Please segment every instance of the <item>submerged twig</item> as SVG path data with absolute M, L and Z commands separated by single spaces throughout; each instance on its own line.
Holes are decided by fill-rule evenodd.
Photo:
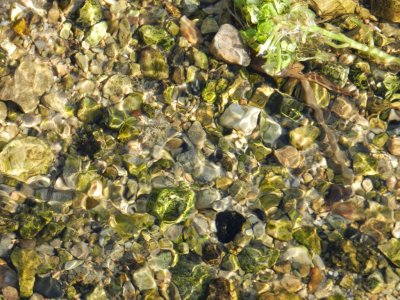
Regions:
M 324 118 L 322 109 L 318 105 L 313 91 L 310 85 L 309 80 L 302 72 L 303 66 L 300 64 L 296 64 L 281 73 L 282 76 L 286 76 L 298 79 L 300 82 L 304 91 L 304 98 L 305 104 L 311 108 L 314 112 L 314 116 L 317 121 L 322 128 L 326 135 L 328 139 L 329 145 L 332 151 L 333 155 L 333 161 L 340 167 L 343 178 L 343 182 L 346 184 L 350 184 L 353 182 L 354 174 L 352 170 L 347 166 L 348 160 L 346 156 L 340 148 L 334 133 L 333 132 L 326 123 Z

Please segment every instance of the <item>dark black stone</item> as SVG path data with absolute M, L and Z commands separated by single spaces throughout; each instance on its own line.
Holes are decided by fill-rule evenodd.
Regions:
M 223 243 L 227 243 L 233 240 L 237 234 L 241 231 L 243 225 L 246 220 L 241 214 L 234 211 L 226 211 L 216 214 L 216 220 L 217 236 L 219 241 Z
M 61 283 L 57 280 L 51 277 L 37 277 L 35 281 L 34 290 L 35 292 L 40 294 L 47 298 L 61 298 L 64 294 Z
M 82 156 L 87 156 L 91 159 L 93 160 L 94 159 L 94 155 L 99 151 L 101 147 L 99 142 L 94 138 L 93 134 L 89 131 L 84 131 L 82 130 L 77 133 L 77 138 L 75 142 L 76 148 L 77 153 Z
M 331 205 L 337 202 L 342 200 L 344 201 L 349 199 L 352 193 L 352 191 L 351 187 L 345 187 L 344 185 L 338 184 L 332 184 L 329 188 L 326 196 L 325 199 L 326 204 L 330 206 Z

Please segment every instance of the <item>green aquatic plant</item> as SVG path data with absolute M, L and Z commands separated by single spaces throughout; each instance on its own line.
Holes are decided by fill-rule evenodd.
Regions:
M 235 7 L 242 15 L 245 23 L 244 28 L 241 32 L 244 40 L 255 52 L 257 56 L 263 58 L 265 61 L 261 67 L 266 73 L 273 76 L 278 74 L 283 70 L 297 61 L 303 61 L 313 59 L 324 60 L 322 49 L 327 46 L 335 48 L 347 48 L 356 50 L 376 61 L 387 65 L 400 66 L 400 58 L 392 56 L 372 45 L 367 45 L 359 42 L 349 37 L 337 30 L 329 30 L 317 25 L 313 11 L 308 8 L 307 3 L 302 1 L 282 0 L 235 0 Z

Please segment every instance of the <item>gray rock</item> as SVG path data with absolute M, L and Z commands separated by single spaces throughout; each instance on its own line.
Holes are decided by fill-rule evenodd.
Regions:
M 17 287 L 18 278 L 17 273 L 6 264 L 2 265 L 0 265 L 0 288 L 3 288 L 8 286 Z
M 8 76 L 3 77 L 0 82 L 0 100 L 12 101 L 19 105 L 25 113 L 31 112 L 36 109 L 39 102 L 39 97 L 49 90 L 53 83 L 53 72 L 47 64 L 35 61 L 30 57 L 23 58 L 15 73 L 14 77 Z
M 128 76 L 120 75 L 112 75 L 107 81 L 103 87 L 103 92 L 105 96 L 114 102 L 118 102 L 122 100 L 124 96 L 133 92 L 132 88 L 132 84 Z
M 46 297 L 47 298 L 59 298 L 63 296 L 63 291 L 61 283 L 57 280 L 51 277 L 39 277 L 35 280 L 34 291 Z
M 251 61 L 250 57 L 237 29 L 233 26 L 229 24 L 225 24 L 220 27 L 211 44 L 210 49 L 211 53 L 217 58 L 229 63 L 235 64 L 243 66 L 249 66 Z
M 201 33 L 203 34 L 214 33 L 218 32 L 219 27 L 217 21 L 212 17 L 208 17 L 204 19 L 201 26 Z
M 89 249 L 87 244 L 83 242 L 80 242 L 76 244 L 71 248 L 71 254 L 78 259 L 85 259 L 88 257 L 89 253 Z
M 190 128 L 188 132 L 189 137 L 191 141 L 197 148 L 202 149 L 206 140 L 206 133 L 203 128 L 199 121 L 195 121 Z
M 218 190 L 210 188 L 211 189 L 200 190 L 196 198 L 196 202 L 195 205 L 197 209 L 204 209 L 211 208 L 213 203 L 221 199 L 221 196 Z
M 55 111 L 60 112 L 64 112 L 65 110 L 65 106 L 67 102 L 67 99 L 65 95 L 59 92 L 53 91 L 44 96 L 43 98 L 42 96 L 42 103 L 47 107 Z

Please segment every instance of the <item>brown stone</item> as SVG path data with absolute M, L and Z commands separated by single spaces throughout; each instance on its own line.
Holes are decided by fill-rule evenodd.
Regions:
M 393 137 L 389 140 L 388 145 L 388 150 L 391 154 L 396 156 L 400 156 L 400 137 Z
M 185 16 L 183 16 L 180 20 L 180 31 L 181 35 L 187 39 L 189 43 L 195 46 L 196 45 L 200 44 L 203 40 L 202 35 L 200 31 L 197 27 L 195 22 L 189 19 Z
M 386 19 L 393 22 L 400 23 L 400 0 L 372 0 L 371 3 L 371 11 L 373 15 Z
M 228 63 L 235 64 L 247 67 L 251 61 L 250 56 L 248 55 L 246 47 L 241 39 L 239 31 L 233 26 L 229 24 L 225 24 L 220 27 L 211 44 L 210 49 L 211 53 L 217 58 L 222 60 Z
M 285 146 L 285 147 L 275 150 L 274 154 L 280 163 L 284 166 L 288 168 L 296 168 L 300 167 L 304 160 L 304 158 L 298 150 L 292 146 Z

